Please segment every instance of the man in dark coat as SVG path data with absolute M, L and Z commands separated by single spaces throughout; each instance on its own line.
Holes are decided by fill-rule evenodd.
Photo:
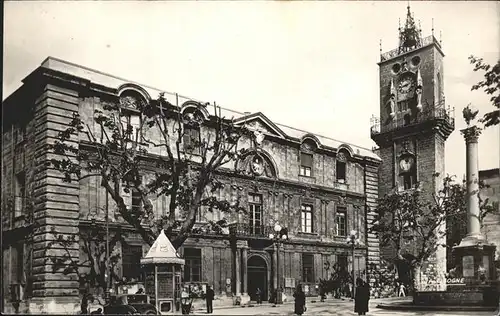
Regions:
M 305 294 L 302 289 L 302 286 L 299 284 L 296 289 L 295 293 L 293 295 L 295 299 L 294 313 L 298 315 L 302 315 L 305 311 L 306 307 L 305 306 Z
M 206 300 L 207 312 L 209 314 L 213 313 L 213 307 L 214 293 L 213 288 L 212 290 L 210 286 L 207 286 L 206 296 Z
M 356 283 L 355 302 L 355 306 L 354 311 L 358 313 L 358 315 L 365 315 L 369 311 L 368 306 L 370 296 L 370 292 L 369 285 L 360 278 L 357 278 Z
M 262 292 L 259 287 L 258 289 L 257 287 L 256 294 L 256 298 L 257 304 L 262 304 Z

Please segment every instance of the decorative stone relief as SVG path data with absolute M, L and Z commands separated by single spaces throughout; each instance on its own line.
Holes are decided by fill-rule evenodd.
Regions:
M 262 176 L 273 178 L 276 177 L 275 171 L 270 161 L 265 157 L 257 152 L 255 152 L 250 154 L 241 161 L 240 160 L 238 169 L 247 175 Z
M 129 95 L 125 96 L 120 97 L 120 102 L 121 106 L 129 108 L 138 109 L 139 107 L 139 99 L 136 97 Z
M 344 152 L 339 152 L 337 155 L 337 160 L 341 161 L 342 162 L 347 162 L 347 158 Z

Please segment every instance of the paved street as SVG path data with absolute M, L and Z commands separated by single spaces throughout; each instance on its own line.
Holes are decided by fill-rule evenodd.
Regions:
M 293 304 L 285 304 L 277 307 L 273 307 L 269 305 L 265 305 L 252 307 L 242 307 L 219 309 L 220 310 L 215 309 L 213 315 L 293 315 Z M 307 312 L 303 315 L 336 315 L 340 316 L 347 315 L 356 315 L 358 314 L 353 312 L 353 301 L 328 301 L 330 302 L 318 303 L 309 303 L 307 306 Z M 379 316 L 394 315 L 408 316 L 419 315 L 439 316 L 458 315 L 491 316 L 497 314 L 494 312 L 452 312 L 430 311 L 415 311 L 409 312 L 384 310 L 376 308 L 376 305 L 380 302 L 374 301 L 370 303 L 370 310 L 367 315 Z M 202 311 L 197 311 L 192 315 L 206 315 L 206 312 Z

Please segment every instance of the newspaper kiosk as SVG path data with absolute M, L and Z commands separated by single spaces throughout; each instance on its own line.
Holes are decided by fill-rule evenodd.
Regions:
M 175 249 L 162 229 L 160 234 L 150 249 L 145 257 L 140 260 L 145 272 L 145 292 L 150 298 L 150 302 L 154 305 L 161 314 L 175 314 L 181 310 L 181 297 L 180 293 L 182 268 L 185 262 L 184 259 L 180 258 Z

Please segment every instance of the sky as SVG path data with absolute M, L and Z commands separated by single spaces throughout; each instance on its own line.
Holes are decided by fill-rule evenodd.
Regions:
M 20 86 L 22 79 L 37 67 L 48 55 L 171 92 L 220 105 L 241 112 L 262 112 L 272 121 L 369 148 L 376 145 L 370 138 L 370 117 L 379 114 L 379 82 L 380 40 L 384 53 L 398 46 L 398 18 L 404 23 L 407 1 L 321 1 L 317 2 L 281 1 L 244 2 L 206 1 L 81 1 L 17 1 L 4 3 L 3 99 Z M 446 143 L 446 172 L 461 177 L 465 174 L 465 142 L 459 130 L 466 127 L 460 111 L 470 102 L 482 113 L 494 109 L 484 92 L 471 91 L 471 86 L 482 78 L 481 73 L 475 73 L 467 58 L 471 53 L 493 64 L 500 58 L 500 3 L 496 1 L 419 1 L 410 3 L 411 10 L 420 22 L 424 37 L 431 34 L 432 24 L 436 38 L 441 38 L 444 54 L 444 89 L 447 103 L 455 109 L 456 127 Z M 499 168 L 500 159 L 500 132 L 497 126 L 483 131 L 479 141 L 479 169 Z

